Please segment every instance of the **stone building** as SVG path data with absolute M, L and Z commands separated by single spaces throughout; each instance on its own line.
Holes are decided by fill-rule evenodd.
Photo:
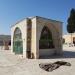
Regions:
M 11 27 L 11 49 L 12 53 L 18 54 L 23 56 L 25 58 L 36 58 L 36 59 L 41 57 L 54 55 L 55 54 L 62 54 L 62 22 L 58 21 L 45 18 L 37 16 L 33 17 L 29 17 L 18 22 Z
M 11 36 L 9 35 L 0 35 L 0 49 L 3 50 L 9 50 L 11 45 Z
M 71 33 L 73 34 L 69 33 L 64 35 L 63 36 L 63 41 L 64 45 L 71 46 L 75 46 L 75 33 Z

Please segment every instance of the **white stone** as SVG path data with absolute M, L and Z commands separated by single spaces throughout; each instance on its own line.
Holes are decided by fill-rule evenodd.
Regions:
M 58 54 L 62 54 L 62 22 L 57 21 L 45 18 L 36 16 L 28 19 L 31 19 L 32 25 L 31 38 L 32 38 L 31 41 L 31 53 L 33 53 L 35 58 L 39 58 L 40 55 L 44 55 L 46 52 L 46 56 L 48 54 L 49 55 L 50 53 L 50 55 L 54 53 Z M 11 27 L 11 52 L 13 52 L 13 42 L 14 32 L 17 27 L 20 28 L 20 29 L 22 33 L 23 47 L 23 57 L 26 58 L 28 58 L 26 56 L 27 52 L 26 54 L 27 50 L 27 22 L 28 18 L 26 19 L 25 19 L 16 23 L 15 25 Z M 53 41 L 55 47 L 52 51 L 52 49 L 46 51 L 45 49 L 43 50 L 39 49 L 39 42 L 42 30 L 44 26 L 47 26 L 52 33 Z

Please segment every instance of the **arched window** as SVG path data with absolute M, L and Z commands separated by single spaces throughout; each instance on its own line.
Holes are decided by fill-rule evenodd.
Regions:
M 15 54 L 22 54 L 23 52 L 23 46 L 22 35 L 21 30 L 17 27 L 14 32 L 13 43 L 13 52 L 15 52 Z
M 39 48 L 42 49 L 47 49 L 54 48 L 53 42 L 52 35 L 51 31 L 48 29 L 49 28 L 45 26 L 42 31 L 41 34 L 41 36 L 39 42 Z
M 14 40 L 18 40 L 22 39 L 22 35 L 21 30 L 17 27 L 14 32 Z

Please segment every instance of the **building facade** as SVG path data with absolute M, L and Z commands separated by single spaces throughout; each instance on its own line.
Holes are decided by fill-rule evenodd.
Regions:
M 35 59 L 45 56 L 50 56 L 56 54 L 62 54 L 62 22 L 57 21 L 41 17 L 37 16 L 33 17 L 30 17 L 22 20 L 18 22 L 11 27 L 11 52 L 15 54 L 19 54 L 23 56 L 25 58 L 37 58 Z
M 70 34 L 72 33 L 67 34 L 63 35 L 63 44 L 69 46 L 75 46 L 75 33 Z

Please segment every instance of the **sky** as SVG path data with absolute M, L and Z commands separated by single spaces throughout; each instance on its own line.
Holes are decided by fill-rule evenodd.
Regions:
M 4 34 L 8 35 L 11 34 L 11 26 L 16 22 L 24 18 L 34 16 L 39 16 L 52 19 L 55 20 L 62 21 L 63 23 L 63 34 L 66 34 L 67 32 L 66 28 L 67 24 L 67 20 L 70 14 L 70 10 L 73 8 L 75 8 L 75 0 L 0 0 L 0 34 Z

